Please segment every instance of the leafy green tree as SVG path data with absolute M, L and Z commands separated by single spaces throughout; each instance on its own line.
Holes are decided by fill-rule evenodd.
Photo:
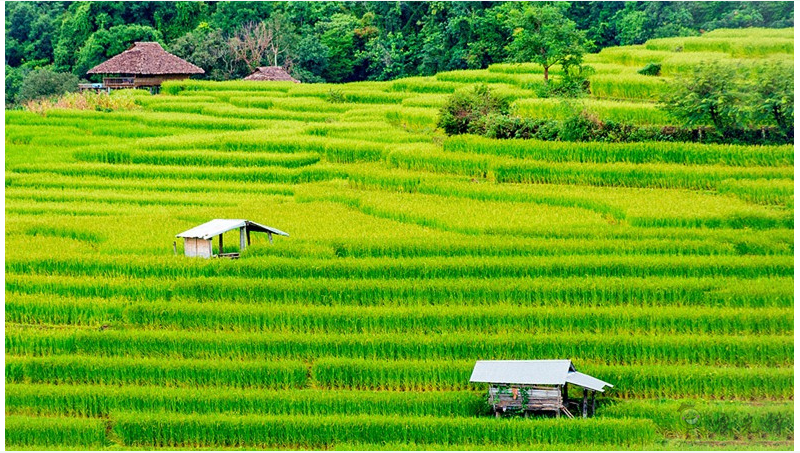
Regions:
M 577 30 L 575 23 L 564 16 L 562 9 L 558 7 L 548 5 L 539 7 L 527 7 L 521 11 L 512 11 L 509 17 L 509 22 L 514 29 L 512 35 L 512 41 L 506 48 L 511 60 L 515 62 L 533 62 L 542 65 L 544 69 L 544 80 L 549 83 L 549 70 L 553 65 L 561 63 L 568 59 L 573 62 L 579 62 L 586 51 L 587 44 L 584 32 Z
M 615 22 L 617 31 L 616 38 L 619 45 L 629 45 L 640 44 L 647 40 L 648 36 L 646 28 L 647 14 L 643 11 L 638 11 L 631 8 L 619 12 Z
M 357 73 L 359 68 L 363 63 L 362 54 L 364 42 L 374 36 L 376 30 L 363 20 L 359 20 L 353 14 L 333 14 L 328 21 L 316 23 L 320 41 L 328 50 L 328 63 L 324 76 L 327 81 L 334 82 L 342 82 L 357 80 Z
M 58 71 L 71 71 L 76 60 L 78 51 L 84 44 L 95 30 L 95 25 L 93 20 L 92 3 L 88 2 L 74 2 L 66 12 L 61 27 L 60 34 L 54 49 L 54 57 L 55 69 Z
M 160 2 L 153 16 L 155 27 L 162 35 L 167 42 L 171 42 L 196 28 L 202 22 L 208 20 L 209 5 L 203 2 L 195 1 L 179 1 L 172 3 Z
M 406 65 L 409 56 L 405 41 L 401 33 L 390 33 L 386 36 L 373 39 L 367 43 L 366 57 L 369 62 L 368 72 L 370 80 L 390 80 L 394 78 L 403 77 L 406 73 Z
M 6 106 L 10 106 L 15 102 L 25 76 L 29 71 L 25 68 L 17 67 L 17 68 L 7 65 L 5 66 L 5 98 Z
M 18 66 L 26 62 L 37 60 L 45 60 L 51 64 L 53 57 L 53 41 L 57 38 L 63 10 L 59 2 L 43 2 L 39 3 L 27 2 L 7 2 L 6 7 L 6 63 L 12 66 Z
M 752 102 L 754 118 L 757 123 L 777 126 L 784 134 L 793 135 L 793 111 L 794 89 L 793 66 L 776 62 L 759 69 L 754 81 L 748 90 L 753 97 Z
M 721 64 L 717 62 L 705 63 L 695 67 L 692 72 L 675 77 L 670 88 L 662 101 L 662 107 L 668 112 L 687 126 L 713 125 L 719 132 L 723 133 L 742 125 L 746 110 L 743 106 L 744 95 L 736 67 Z
M 307 83 L 312 83 L 325 82 L 323 76 L 327 70 L 329 49 L 323 45 L 313 31 L 309 25 L 300 31 L 300 38 L 290 58 L 292 63 L 291 68 L 291 72 L 293 76 L 302 82 Z
M 49 69 L 44 68 L 32 71 L 23 79 L 18 93 L 15 100 L 20 103 L 45 97 L 64 94 L 68 92 L 76 91 L 78 84 L 78 77 L 70 73 L 65 73 L 55 72 Z

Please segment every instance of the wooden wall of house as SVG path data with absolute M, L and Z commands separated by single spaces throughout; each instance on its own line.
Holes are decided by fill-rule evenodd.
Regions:
M 212 240 L 207 240 L 195 238 L 184 238 L 184 248 L 185 256 L 190 257 L 194 257 L 211 258 L 213 254 L 212 249 Z

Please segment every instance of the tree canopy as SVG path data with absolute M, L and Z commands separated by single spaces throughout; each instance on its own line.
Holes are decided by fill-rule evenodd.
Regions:
M 133 40 L 145 39 L 159 41 L 166 49 L 204 68 L 208 78 L 238 77 L 247 70 L 230 55 L 230 41 L 247 23 L 271 23 L 273 31 L 280 29 L 259 64 L 284 66 L 303 81 L 329 81 L 384 80 L 398 77 L 433 74 L 439 71 L 483 68 L 493 63 L 532 57 L 523 44 L 536 44 L 537 35 L 531 27 L 536 16 L 530 11 L 538 8 L 543 12 L 559 11 L 565 19 L 558 22 L 569 37 L 585 36 L 584 46 L 588 52 L 619 44 L 639 44 L 650 38 L 696 34 L 717 28 L 758 27 L 785 27 L 793 25 L 793 2 L 541 2 L 537 8 L 523 2 L 253 2 L 249 1 L 149 2 L 97 2 L 40 1 L 34 2 L 6 2 L 6 66 L 31 69 L 52 65 L 54 70 L 72 73 L 80 77 L 97 61 L 118 52 Z M 561 43 L 550 42 L 549 50 L 562 52 Z
M 575 23 L 564 16 L 560 8 L 555 6 L 547 5 L 543 6 L 526 6 L 523 10 L 512 11 L 508 20 L 513 27 L 512 41 L 506 48 L 512 61 L 519 62 L 534 62 L 543 66 L 545 82 L 549 81 L 549 68 L 556 64 L 562 64 L 569 60 L 571 64 L 580 64 L 582 56 L 586 51 L 587 43 L 584 32 L 577 30 Z

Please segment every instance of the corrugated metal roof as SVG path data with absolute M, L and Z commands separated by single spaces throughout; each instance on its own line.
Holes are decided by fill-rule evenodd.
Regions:
M 559 385 L 564 383 L 569 372 L 574 369 L 570 360 L 522 360 L 518 361 L 478 361 L 474 367 L 470 382 L 481 382 L 503 384 L 538 384 Z
M 195 227 L 176 235 L 176 237 L 209 239 L 213 237 L 234 229 L 237 229 L 246 226 L 248 230 L 265 232 L 285 236 L 289 236 L 288 234 L 280 230 L 243 219 L 215 219 Z
M 613 388 L 612 384 L 606 382 L 588 375 L 578 372 L 571 372 L 567 374 L 566 382 L 582 387 L 598 391 L 603 392 L 605 387 L 609 387 Z
M 499 360 L 497 361 L 477 361 L 471 375 L 470 382 L 482 382 L 496 384 L 547 385 L 561 385 L 568 383 L 603 392 L 605 386 L 613 387 L 611 384 L 582 373 L 577 372 L 570 360 Z

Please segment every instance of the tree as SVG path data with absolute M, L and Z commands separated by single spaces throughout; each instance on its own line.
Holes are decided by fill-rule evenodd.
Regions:
M 549 70 L 553 65 L 561 63 L 568 59 L 573 62 L 580 61 L 586 50 L 587 43 L 584 32 L 577 30 L 575 23 L 565 17 L 559 7 L 547 5 L 539 7 L 526 7 L 521 11 L 511 11 L 508 22 L 513 26 L 512 41 L 506 48 L 511 60 L 515 62 L 534 62 L 542 65 L 544 69 L 544 80 L 549 83 Z
M 158 6 L 153 15 L 153 17 L 156 27 L 161 33 L 166 41 L 171 42 L 188 32 L 196 28 L 201 21 L 207 20 L 209 5 L 203 2 L 195 1 L 179 1 L 174 3 L 158 2 Z
M 369 62 L 368 72 L 370 80 L 389 80 L 406 75 L 406 65 L 408 54 L 402 33 L 398 32 L 396 33 L 388 33 L 385 37 L 381 37 L 373 39 L 367 44 L 366 56 Z
M 677 119 L 683 121 L 688 127 L 711 124 L 723 134 L 730 129 L 741 126 L 744 113 L 742 87 L 735 67 L 715 62 L 706 64 L 701 64 L 695 67 L 692 72 L 676 77 L 662 102 L 662 107 Z
M 753 108 L 753 115 L 756 122 L 763 124 L 775 124 L 784 134 L 793 135 L 793 113 L 794 87 L 793 66 L 776 62 L 759 69 L 754 82 L 748 90 L 754 98 L 750 104 Z
M 268 46 L 268 50 L 272 57 L 272 66 L 279 66 L 279 56 L 284 55 L 284 57 L 291 54 L 290 53 L 298 39 L 293 25 L 288 20 L 285 14 L 279 13 L 274 13 L 267 22 L 267 25 L 271 39 Z
M 23 80 L 29 71 L 25 68 L 17 68 L 7 65 L 6 64 L 5 71 L 6 69 L 5 82 L 5 98 L 6 106 L 12 105 L 16 100 L 17 94 L 21 87 Z
M 201 22 L 196 29 L 178 38 L 169 48 L 172 53 L 204 69 L 206 73 L 202 76 L 212 80 L 226 80 L 245 76 L 247 70 L 233 53 L 230 46 L 221 29 L 212 29 L 208 23 Z
M 76 91 L 78 84 L 78 77 L 70 73 L 63 73 L 55 72 L 49 69 L 43 68 L 30 72 L 22 81 L 16 101 L 21 103 L 45 97 L 64 94 L 68 92 Z
M 616 28 L 617 32 L 616 36 L 617 42 L 621 45 L 629 45 L 640 44 L 646 41 L 648 37 L 646 26 L 648 15 L 643 11 L 631 10 L 620 11 L 615 17 Z
M 326 21 L 317 23 L 317 32 L 320 37 L 320 41 L 328 50 L 328 62 L 324 76 L 328 82 L 343 82 L 351 79 L 357 64 L 357 51 L 355 31 L 359 26 L 358 18 L 348 14 L 334 14 Z
M 289 57 L 292 61 L 291 72 L 293 76 L 302 82 L 307 83 L 316 83 L 325 82 L 323 75 L 327 70 L 329 49 L 322 44 L 314 33 L 310 26 L 301 29 L 300 38 L 296 46 Z
M 265 22 L 253 23 L 255 22 L 249 22 L 238 29 L 236 35 L 231 38 L 229 42 L 233 53 L 236 57 L 247 65 L 249 71 L 251 72 L 261 65 L 266 54 L 271 45 L 273 38 L 272 34 Z

